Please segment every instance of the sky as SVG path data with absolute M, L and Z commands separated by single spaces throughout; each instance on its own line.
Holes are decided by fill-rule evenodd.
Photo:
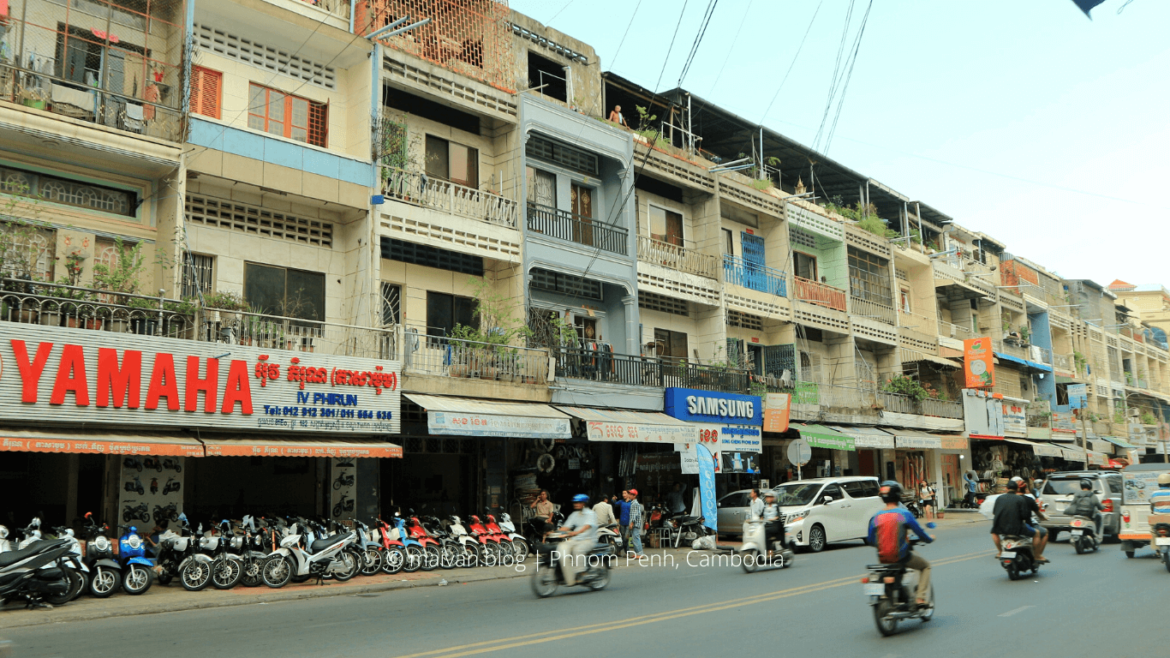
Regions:
M 1170 284 L 1170 188 L 1165 161 L 1170 149 L 1170 0 L 1108 0 L 1093 10 L 1091 21 L 1069 0 L 874 0 L 828 155 L 845 165 L 952 216 L 960 225 L 995 237 L 1012 252 L 1067 278 Z M 850 0 L 717 0 L 712 18 L 682 86 L 698 96 L 810 146 L 824 115 Z M 709 2 L 670 0 L 510 0 L 510 7 L 595 47 L 602 67 L 648 88 L 663 91 L 675 88 Z M 870 0 L 855 0 L 845 50 L 852 44 Z M 678 34 L 669 58 L 665 59 L 677 24 Z

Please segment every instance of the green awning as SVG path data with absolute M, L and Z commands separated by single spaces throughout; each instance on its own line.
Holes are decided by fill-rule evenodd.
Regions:
M 1115 445 L 1124 449 L 1136 449 L 1136 446 L 1125 441 L 1124 440 L 1109 436 L 1097 437 L 1102 440 L 1107 441 Z
M 851 437 L 824 426 L 812 424 L 791 423 L 789 428 L 798 430 L 802 438 L 812 447 L 846 451 L 855 451 L 855 439 Z

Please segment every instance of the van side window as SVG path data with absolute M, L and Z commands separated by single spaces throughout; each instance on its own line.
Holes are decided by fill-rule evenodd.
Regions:
M 824 498 L 827 496 L 831 496 L 834 501 L 842 500 L 843 498 L 842 492 L 839 486 L 835 484 L 830 484 L 825 487 L 820 494 L 817 502 L 823 504 Z
M 1121 478 L 1115 478 L 1111 477 L 1105 479 L 1108 484 L 1109 490 L 1111 494 L 1116 494 L 1121 495 L 1123 490 Z
M 880 486 L 876 480 L 866 480 L 862 483 L 865 491 L 864 496 L 867 497 L 876 497 L 880 495 Z
M 746 506 L 746 494 L 738 493 L 736 494 L 730 494 L 719 500 L 717 504 L 718 508 L 727 508 L 742 507 Z
M 866 497 L 864 481 L 851 481 L 847 482 L 843 482 L 841 486 L 849 496 L 850 498 L 857 499 Z

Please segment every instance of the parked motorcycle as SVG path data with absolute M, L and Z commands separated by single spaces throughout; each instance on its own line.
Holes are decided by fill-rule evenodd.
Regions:
M 241 554 L 243 561 L 243 571 L 240 582 L 247 587 L 256 587 L 262 585 L 261 568 L 264 561 L 276 547 L 274 542 L 270 539 L 269 527 L 263 518 L 258 525 L 256 521 L 251 515 L 245 515 L 242 520 L 241 528 L 244 533 Z
M 771 566 L 781 568 L 786 568 L 792 565 L 794 553 L 791 549 L 786 549 L 778 539 L 768 543 L 766 535 L 766 523 L 762 520 L 746 520 L 743 525 L 742 544 L 739 551 L 743 559 L 742 567 L 745 572 L 750 573 L 755 571 L 761 566 Z
M 119 540 L 119 553 L 118 560 L 121 566 L 122 574 L 122 585 L 125 592 L 132 595 L 138 595 L 147 591 L 153 582 L 154 576 L 153 568 L 154 564 L 152 560 L 145 557 L 145 543 L 139 534 L 135 526 L 119 526 L 126 531 Z
M 699 538 L 715 534 L 713 530 L 704 525 L 705 518 L 685 515 L 673 517 L 667 520 L 671 524 L 675 530 L 675 549 L 684 541 L 689 545 Z
M 83 560 L 90 572 L 88 587 L 89 593 L 96 598 L 107 598 L 119 589 L 121 582 L 121 565 L 114 559 L 113 544 L 105 534 L 110 529 L 105 525 L 98 526 L 91 513 L 87 512 L 84 517 L 86 521 L 85 533 L 87 539 L 86 554 Z
M 621 549 L 622 541 L 619 525 L 617 522 L 609 524 L 603 525 L 598 528 L 598 542 L 607 546 L 607 555 L 617 555 Z
M 1170 571 L 1170 515 L 1160 514 L 1150 514 L 1150 521 L 1152 528 L 1155 548 L 1158 552 L 1161 560 L 1168 571 Z
M 296 532 L 298 526 L 306 530 L 300 521 L 291 528 L 290 533 L 280 541 L 280 548 L 265 560 L 261 573 L 264 583 L 271 588 L 281 588 L 295 575 L 316 576 L 319 582 L 328 574 L 340 582 L 348 581 L 360 571 L 362 558 L 355 546 L 355 534 L 349 531 L 328 537 L 305 542 L 305 546 L 301 545 L 302 535 Z
M 927 604 L 921 608 L 917 606 L 914 593 L 918 583 L 917 578 L 922 575 L 915 571 L 913 577 L 907 582 L 906 575 L 907 570 L 903 562 L 889 564 L 872 564 L 865 567 L 871 572 L 862 579 L 864 595 L 869 598 L 877 628 L 883 636 L 890 636 L 896 633 L 899 621 L 907 619 L 920 619 L 925 623 L 932 619 L 935 607 L 933 584 L 928 591 Z M 917 536 L 908 539 L 911 549 L 922 541 Z M 928 528 L 936 527 L 934 523 L 927 523 Z
M 354 530 L 357 534 L 356 543 L 362 555 L 361 574 L 371 576 L 380 572 L 383 567 L 383 558 L 381 546 L 379 539 L 368 525 L 360 521 L 354 520 Z
M 548 537 L 550 542 L 538 546 L 536 567 L 533 573 L 532 587 L 535 594 L 540 598 L 546 598 L 554 594 L 558 586 L 566 585 L 560 563 L 563 557 L 557 549 L 557 545 L 565 537 L 564 533 L 551 533 Z M 595 544 L 592 550 L 588 551 L 587 568 L 578 574 L 574 586 L 583 586 L 595 591 L 603 589 L 608 585 L 610 578 L 609 558 L 606 554 L 607 548 L 602 544 Z
M 63 563 L 69 559 L 70 543 L 67 539 L 30 542 L 26 547 L 0 552 L 0 602 L 5 603 L 12 600 L 23 600 L 31 608 L 46 605 L 62 605 L 73 598 L 75 588 L 79 588 L 80 577 L 75 570 L 64 568 Z
M 439 567 L 442 561 L 442 553 L 441 544 L 438 539 L 430 535 L 411 510 L 411 515 L 406 522 L 408 537 L 416 541 L 422 546 L 424 553 L 424 561 L 422 567 L 423 571 L 429 571 Z
M 510 548 L 501 546 L 503 540 L 500 535 L 490 532 L 477 515 L 470 515 L 469 520 L 468 531 L 482 546 L 480 561 L 485 566 L 491 567 L 502 563 L 505 549 L 510 552 Z
M 158 578 L 160 584 L 167 585 L 173 578 L 178 577 L 183 587 L 190 591 L 200 591 L 209 585 L 211 580 L 211 558 L 199 552 L 197 537 L 193 536 L 186 514 L 179 514 L 180 533 L 168 529 L 160 538 L 159 544 L 158 565 L 162 570 Z M 200 526 L 198 534 L 202 534 Z
M 463 546 L 452 534 L 445 523 L 436 516 L 424 516 L 419 521 L 428 534 L 439 542 L 440 558 L 439 566 L 445 569 L 453 569 L 461 565 L 463 560 L 467 559 Z
M 1007 572 L 1010 579 L 1014 581 L 1022 577 L 1026 572 L 1037 573 L 1040 566 L 1035 560 L 1031 538 L 1004 534 L 1001 538 L 1003 549 L 999 558 L 1001 565 Z
M 482 556 L 482 546 L 467 530 L 463 525 L 460 517 L 453 515 L 448 518 L 447 531 L 452 539 L 459 543 L 462 554 L 460 564 L 466 568 L 474 567 L 480 564 Z
M 402 570 L 409 572 L 417 571 L 421 567 L 423 559 L 423 552 L 421 546 L 412 540 L 409 547 L 402 539 L 404 533 L 396 526 L 392 526 L 383 520 L 378 518 L 377 526 L 382 547 L 383 555 L 382 569 L 384 573 L 395 574 Z M 400 520 L 396 517 L 395 521 L 397 525 Z
M 530 552 L 530 546 L 526 538 L 521 534 L 517 532 L 509 514 L 503 511 L 500 516 L 498 526 L 509 539 L 513 550 L 514 557 L 517 563 L 523 563 Z
M 1070 543 L 1072 543 L 1077 554 L 1081 554 L 1091 551 L 1095 552 L 1099 549 L 1100 539 L 1096 533 L 1096 524 L 1093 519 L 1083 516 L 1073 516 L 1070 522 Z
M 71 600 L 76 599 L 87 589 L 90 577 L 90 570 L 83 560 L 80 543 L 75 536 L 73 529 L 64 527 L 57 527 L 52 529 L 57 539 L 68 541 L 67 559 L 61 564 L 64 569 L 73 569 L 79 577 L 71 582 Z
M 501 563 L 508 557 L 516 557 L 516 550 L 512 538 L 499 526 L 494 515 L 486 513 L 484 517 L 484 526 L 488 532 L 499 540 L 500 554 Z
M 141 503 L 136 506 L 128 505 L 124 507 L 122 515 L 124 523 L 128 523 L 136 520 L 140 520 L 147 523 L 151 518 L 148 512 L 148 507 L 147 503 Z
M 239 583 L 243 577 L 245 566 L 245 561 L 241 553 L 243 546 L 243 537 L 235 534 L 229 521 L 223 519 L 218 526 L 218 534 L 213 534 L 200 539 L 200 549 L 208 553 L 213 559 L 211 585 L 217 589 L 230 589 Z

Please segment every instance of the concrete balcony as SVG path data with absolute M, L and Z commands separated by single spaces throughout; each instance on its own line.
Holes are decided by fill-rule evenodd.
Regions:
M 713 256 L 672 244 L 653 239 L 647 236 L 638 236 L 638 257 L 639 261 L 661 266 L 683 272 L 713 279 L 717 278 L 718 266 L 718 259 Z
M 549 369 L 547 350 L 516 346 L 485 343 L 427 334 L 425 329 L 407 328 L 404 334 L 403 370 L 406 374 L 487 380 L 527 385 L 547 386 Z
M 797 298 L 809 303 L 844 312 L 847 308 L 846 303 L 846 292 L 842 289 L 800 277 L 794 277 Z
M 798 382 L 790 389 L 767 386 L 768 391 L 792 394 L 792 415 L 794 419 L 846 423 L 877 424 L 931 430 L 962 431 L 964 422 L 961 402 L 930 399 L 918 401 L 909 396 L 884 391 L 865 384 L 859 387 L 832 385 L 804 381 Z
M 749 374 L 745 371 L 714 367 L 666 357 L 616 354 L 611 352 L 572 348 L 561 348 L 552 350 L 556 361 L 556 375 L 557 379 L 590 381 L 605 384 L 658 388 L 677 387 L 746 394 L 749 392 Z
M 381 192 L 385 197 L 406 203 L 478 221 L 514 229 L 518 228 L 519 207 L 516 202 L 496 194 L 397 168 L 382 166 L 381 171 Z
M 877 320 L 893 326 L 897 326 L 897 310 L 892 306 L 883 304 L 864 299 L 856 296 L 850 295 L 850 316 L 867 318 Z
M 726 283 L 782 297 L 787 297 L 786 273 L 772 268 L 747 262 L 741 257 L 727 255 L 723 257 L 724 269 L 724 277 Z
M 529 232 L 544 235 L 561 240 L 597 248 L 614 254 L 627 255 L 627 229 L 602 223 L 593 218 L 581 216 L 567 211 L 532 203 L 527 203 L 527 227 Z

